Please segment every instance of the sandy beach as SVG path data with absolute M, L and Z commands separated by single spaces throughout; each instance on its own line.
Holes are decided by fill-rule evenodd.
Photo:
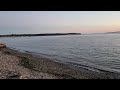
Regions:
M 39 58 L 30 54 L 26 53 L 22 53 L 16 50 L 14 50 L 7 48 L 1 48 L 0 51 L 0 79 L 118 79 L 120 78 L 120 74 L 106 71 L 102 71 L 98 73 L 98 72 L 91 71 L 84 68 L 77 68 L 70 65 L 57 62 L 56 62 L 53 60 L 47 59 L 49 58 L 39 57 Z

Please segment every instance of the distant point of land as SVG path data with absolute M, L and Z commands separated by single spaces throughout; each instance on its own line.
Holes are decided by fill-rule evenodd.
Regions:
M 108 32 L 105 34 L 120 34 L 120 31 L 115 31 L 117 32 Z
M 81 35 L 81 33 L 48 33 L 46 34 L 14 34 L 4 35 L 0 35 L 0 37 L 21 37 L 30 36 L 28 37 L 33 36 L 52 36 L 65 35 Z

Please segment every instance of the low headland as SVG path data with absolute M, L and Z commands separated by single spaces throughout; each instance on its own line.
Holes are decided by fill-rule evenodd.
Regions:
M 117 31 L 113 32 L 108 32 L 104 34 L 120 34 L 120 31 Z
M 53 36 L 66 35 L 81 35 L 81 33 L 46 33 L 44 34 L 16 34 L 4 35 L 0 35 L 0 37 L 26 37 L 39 36 Z
M 80 68 L 73 66 L 70 64 L 68 64 L 57 62 L 48 58 L 42 57 L 41 56 L 37 57 L 38 56 L 28 53 L 24 53 L 17 50 L 14 50 L 9 48 L 5 45 L 6 46 L 4 47 L 0 47 L 0 79 L 120 79 L 120 74 L 118 73 L 112 72 L 101 70 L 98 71 L 100 72 L 97 72 L 80 67 Z M 3 45 L 4 45 L 4 44 L 0 44 Z

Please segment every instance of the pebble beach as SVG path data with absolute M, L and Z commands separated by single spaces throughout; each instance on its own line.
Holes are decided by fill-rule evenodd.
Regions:
M 19 52 L 8 48 L 1 48 L 0 51 L 0 79 L 73 79 L 74 77 L 67 75 L 66 72 L 71 72 L 71 69 L 68 67 L 62 64 L 59 64 L 55 62 L 47 60 L 46 58 L 39 58 L 39 59 L 32 56 L 28 54 L 22 53 Z
M 11 55 L 3 54 L 1 50 L 0 53 L 0 79 L 16 79 L 14 78 L 19 79 L 53 79 L 58 78 L 54 76 L 47 73 L 38 72 L 33 70 L 31 70 L 22 66 L 19 65 L 19 63 L 20 59 L 17 57 Z
M 20 52 L 19 51 L 10 49 L 11 48 L 3 47 L 5 48 L 0 48 L 0 79 L 120 79 L 120 75 L 119 73 L 115 73 L 107 71 L 103 71 L 97 72 L 91 71 L 84 68 L 77 68 L 73 66 L 67 64 L 59 63 L 61 62 L 56 62 L 53 60 L 48 59 L 50 58 L 38 57 L 34 56 L 31 54 Z

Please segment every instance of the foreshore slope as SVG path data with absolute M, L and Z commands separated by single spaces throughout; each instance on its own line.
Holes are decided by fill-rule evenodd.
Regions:
M 120 79 L 120 74 L 111 72 L 103 71 L 99 72 L 101 73 L 91 71 L 83 68 L 77 68 L 70 65 L 57 62 L 54 61 L 47 58 L 41 57 L 37 58 L 39 57 L 34 56 L 31 54 L 19 52 L 20 51 L 9 49 L 11 48 L 1 48 L 0 51 L 0 79 Z
M 72 77 L 74 76 L 67 74 L 70 73 L 74 75 L 74 70 L 72 70 L 67 66 L 66 65 L 55 62 L 52 61 L 47 59 L 48 58 L 41 58 L 43 57 L 39 58 L 34 57 L 31 55 L 26 53 L 22 53 L 18 51 L 7 48 L 1 48 L 0 51 L 0 79 L 7 79 L 11 78 L 10 79 L 14 78 L 19 79 L 74 79 L 77 77 Z M 9 73 L 13 73 L 11 74 L 9 76 Z

